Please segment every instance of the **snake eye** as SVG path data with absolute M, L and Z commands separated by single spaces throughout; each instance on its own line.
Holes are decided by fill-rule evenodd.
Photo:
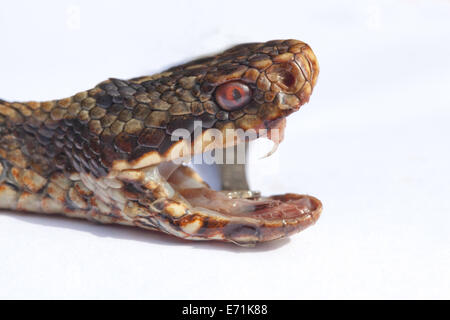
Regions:
M 243 83 L 236 81 L 232 82 L 226 83 L 218 87 L 215 94 L 217 103 L 224 109 L 228 111 L 232 111 L 237 109 L 243 106 L 249 102 L 251 98 L 251 91 L 249 87 Z

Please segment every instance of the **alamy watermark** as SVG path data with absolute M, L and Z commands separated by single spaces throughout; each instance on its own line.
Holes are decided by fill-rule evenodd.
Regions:
M 230 129 L 220 130 L 216 128 L 202 129 L 202 121 L 194 121 L 194 126 L 193 135 L 189 130 L 182 128 L 174 130 L 171 137 L 171 141 L 178 141 L 170 151 L 169 157 L 175 163 L 180 164 L 191 158 L 191 155 L 201 155 L 192 158 L 192 164 L 245 164 L 247 153 L 246 143 L 261 137 L 268 137 L 277 145 L 280 140 L 281 134 L 279 128 L 274 128 L 269 130 L 265 129 L 256 130 L 252 129 L 245 130 L 241 129 Z

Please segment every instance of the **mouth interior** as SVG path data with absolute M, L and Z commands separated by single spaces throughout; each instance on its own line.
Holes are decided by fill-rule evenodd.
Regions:
M 279 196 L 247 198 L 231 197 L 225 193 L 204 187 L 205 188 L 193 188 L 180 190 L 180 193 L 195 207 L 205 208 L 211 210 L 219 212 L 225 215 L 244 216 L 268 220 L 289 219 L 294 219 L 300 216 L 311 214 L 317 208 L 309 196 L 297 195 L 283 195 Z
M 184 165 L 177 165 L 171 162 L 166 162 L 159 165 L 159 170 L 161 174 L 180 195 L 194 207 L 199 210 L 204 209 L 217 212 L 223 215 L 252 217 L 263 220 L 280 220 L 295 219 L 307 215 L 312 216 L 314 212 L 319 208 L 320 202 L 316 199 L 308 195 L 288 194 L 265 197 L 261 196 L 258 192 L 253 192 L 248 190 L 222 191 L 217 191 L 210 188 L 193 169 Z

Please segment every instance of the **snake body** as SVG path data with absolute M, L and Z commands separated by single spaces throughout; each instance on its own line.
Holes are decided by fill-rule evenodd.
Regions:
M 62 214 L 70 217 L 83 218 L 103 223 L 115 223 L 161 231 L 184 239 L 230 241 L 244 246 L 281 238 L 302 230 L 317 221 L 322 208 L 321 202 L 312 196 L 293 194 L 250 198 L 230 197 L 210 189 L 195 171 L 184 165 L 172 165 L 185 141 L 174 141 L 172 134 L 179 128 L 193 134 L 195 121 L 201 121 L 201 140 L 206 138 L 211 129 L 224 130 L 273 128 L 308 101 L 317 79 L 319 69 L 316 58 L 308 45 L 298 40 L 276 40 L 263 43 L 252 43 L 235 46 L 221 53 L 177 66 L 159 74 L 126 80 L 112 79 L 102 82 L 92 89 L 78 93 L 69 98 L 43 102 L 7 102 L 0 99 L 0 208 L 33 213 Z M 248 101 L 240 108 L 229 108 L 219 103 L 217 93 L 222 86 L 231 82 L 239 83 L 248 89 Z

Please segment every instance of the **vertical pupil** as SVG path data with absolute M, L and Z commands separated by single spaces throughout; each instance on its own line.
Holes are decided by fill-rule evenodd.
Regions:
M 242 96 L 239 90 L 235 88 L 233 88 L 232 93 L 233 98 L 235 101 L 241 99 Z

